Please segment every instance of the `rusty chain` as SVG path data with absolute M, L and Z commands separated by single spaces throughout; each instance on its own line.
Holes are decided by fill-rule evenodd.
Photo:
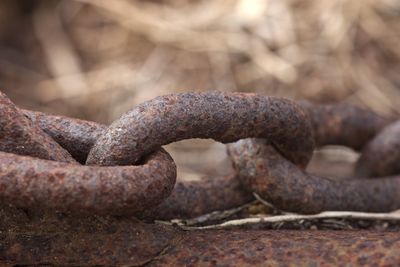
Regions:
M 184 216 L 198 215 L 215 209 L 228 208 L 250 200 L 250 194 L 242 189 L 236 178 L 251 191 L 256 192 L 281 208 L 293 211 L 311 213 L 326 210 L 388 211 L 399 207 L 400 198 L 396 197 L 397 179 L 333 181 L 329 179 L 307 175 L 303 171 L 311 157 L 315 144 L 319 146 L 334 144 L 349 146 L 357 150 L 364 148 L 357 170 L 358 175 L 392 174 L 396 172 L 395 156 L 373 165 L 375 154 L 382 158 L 387 155 L 380 149 L 383 145 L 390 156 L 397 152 L 396 123 L 386 128 L 378 135 L 381 130 L 393 121 L 357 107 L 346 105 L 317 105 L 304 102 L 297 104 L 288 100 L 251 94 L 210 92 L 206 93 L 186 93 L 159 97 L 140 105 L 127 113 L 108 127 L 96 123 L 19 109 L 3 94 L 1 95 L 2 131 L 0 159 L 3 167 L 1 171 L 1 198 L 4 202 L 30 209 L 41 208 L 76 213 L 87 213 L 121 215 L 136 214 L 142 210 L 155 215 L 158 211 L 154 207 L 170 194 L 175 183 L 176 167 L 167 153 L 161 149 L 162 145 L 189 138 L 210 138 L 223 142 L 232 142 L 246 137 L 263 138 L 271 146 L 260 154 L 261 145 L 254 141 L 241 141 L 228 147 L 238 175 L 208 179 L 204 182 L 180 182 L 170 198 L 157 209 L 163 219 L 179 215 L 179 208 Z M 261 159 L 265 160 L 261 170 L 257 169 Z M 75 159 L 83 164 L 87 158 L 87 166 L 78 164 Z M 139 165 L 112 167 L 118 165 L 135 164 Z M 97 167 L 92 165 L 108 165 L 111 167 Z
M 76 216 L 84 222 L 77 228 L 87 229 L 91 225 L 99 225 L 91 215 L 134 216 L 144 219 L 167 219 L 197 216 L 211 211 L 231 208 L 251 201 L 253 191 L 283 210 L 307 213 L 315 213 L 323 210 L 388 211 L 400 208 L 400 177 L 396 176 L 373 179 L 365 179 L 371 177 L 393 175 L 399 172 L 397 161 L 400 155 L 399 124 L 392 118 L 384 118 L 370 111 L 350 105 L 320 105 L 252 94 L 211 92 L 205 93 L 184 93 L 159 97 L 139 105 L 108 126 L 86 121 L 19 109 L 0 91 L 0 199 L 2 206 L 3 223 L 4 227 L 11 227 L 13 221 L 18 221 L 20 217 L 18 209 L 31 212 L 33 229 L 40 224 L 50 227 L 54 212 L 62 212 Z M 211 177 L 199 182 L 176 181 L 176 167 L 174 161 L 160 146 L 188 138 L 210 138 L 223 143 L 237 142 L 227 147 L 236 172 L 226 177 Z M 314 148 L 331 144 L 344 145 L 362 152 L 356 167 L 356 178 L 339 181 L 308 174 L 304 171 L 311 158 Z M 126 230 L 128 235 L 135 234 L 128 229 L 143 229 L 147 227 L 136 220 L 127 222 L 117 222 L 117 232 Z M 164 232 L 175 236 L 175 231 L 164 228 L 151 227 L 146 232 Z M 59 248 L 68 241 L 55 239 L 53 248 Z M 110 241 L 110 247 L 126 245 L 125 241 L 121 243 Z M 155 239 L 137 246 L 154 246 Z M 88 237 L 89 247 L 100 242 Z M 26 245 L 24 236 L 15 237 Z M 86 221 L 80 215 L 90 215 Z M 116 223 L 111 217 L 109 223 Z

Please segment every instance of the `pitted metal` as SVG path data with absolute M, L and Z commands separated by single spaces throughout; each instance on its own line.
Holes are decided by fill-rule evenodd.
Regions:
M 391 123 L 393 119 L 384 118 L 370 111 L 346 104 L 332 105 L 318 105 L 300 101 L 299 106 L 293 102 L 277 98 L 270 98 L 252 94 L 234 94 L 211 92 L 209 93 L 192 93 L 164 96 L 145 103 L 130 111 L 107 130 L 107 126 L 91 122 L 25 110 L 20 111 L 35 124 L 67 150 L 80 162 L 84 162 L 96 142 L 101 143 L 104 138 L 116 145 L 117 154 L 127 158 L 140 158 L 146 155 L 143 151 L 160 149 L 161 144 L 193 137 L 210 137 L 223 141 L 234 140 L 244 136 L 270 136 L 279 140 L 268 139 L 278 151 L 296 162 L 303 168 L 309 159 L 314 141 L 319 146 L 330 144 L 345 145 L 359 150 L 383 128 Z M 235 174 L 230 177 L 205 179 L 201 182 L 179 182 L 171 196 L 161 204 L 146 211 L 147 217 L 156 218 L 193 217 L 207 212 L 229 208 L 243 204 L 251 199 L 251 188 L 243 188 L 235 181 Z M 68 210 L 62 199 L 47 205 L 44 198 L 32 197 L 30 201 L 24 201 L 19 191 L 24 192 L 24 186 L 12 187 L 17 197 L 12 198 L 12 193 L 8 194 L 6 199 L 23 203 L 23 207 L 47 206 L 64 210 Z M 165 166 L 171 173 L 162 193 L 151 194 L 158 197 L 148 203 L 159 203 L 171 192 L 173 167 L 170 163 Z M 138 140 L 144 140 L 141 153 L 132 150 L 132 146 L 121 132 L 122 128 L 131 134 L 128 139 L 135 139 L 134 144 L 138 144 Z M 85 203 L 85 197 L 74 191 L 68 191 L 60 185 L 59 190 L 70 192 L 68 202 Z M 100 177 L 96 174 L 105 172 L 106 168 L 96 172 L 87 167 L 76 167 L 84 177 Z M 87 204 L 87 212 L 101 212 L 101 208 L 94 208 L 94 203 L 101 203 L 92 195 L 92 205 Z M 99 184 L 99 187 L 93 187 L 97 194 L 106 196 L 109 189 Z M 133 203 L 130 209 L 124 208 L 126 214 L 144 210 L 140 206 L 133 208 Z M 84 205 L 71 205 L 73 210 L 85 212 Z M 103 208 L 105 214 L 113 206 L 113 199 L 106 197 L 110 208 Z M 107 146 L 100 145 L 99 151 L 108 150 Z M 115 153 L 104 153 L 102 155 L 114 157 Z M 137 192 L 148 192 L 143 188 L 137 188 Z M 71 176 L 66 170 L 62 173 L 67 177 Z M 298 152 L 299 147 L 303 147 L 306 151 Z M 114 209 L 114 213 L 119 214 L 124 212 Z M 283 152 L 282 147 L 293 152 Z M 12 165 L 16 172 L 19 167 Z M 288 131 L 293 138 L 288 138 Z M 47 174 L 53 173 L 50 168 Z M 35 196 L 41 195 L 39 190 Z M 119 201 L 121 209 L 124 205 Z M 81 182 L 86 179 L 76 179 Z M 94 175 L 87 175 L 88 171 Z M 143 177 L 142 173 L 136 177 Z M 146 203 L 143 207 L 150 207 Z M 296 147 L 291 146 L 297 142 Z M 148 202 L 138 201 L 143 204 Z M 74 196 L 71 200 L 72 192 Z
M 358 165 L 358 175 L 357 180 L 351 177 L 339 181 L 328 177 L 321 177 L 307 173 L 288 160 L 273 146 L 265 140 L 249 139 L 241 140 L 234 144 L 228 145 L 228 152 L 231 158 L 238 177 L 243 187 L 258 194 L 265 199 L 283 210 L 302 213 L 316 213 L 328 210 L 380 212 L 392 211 L 400 208 L 400 176 L 380 178 L 379 181 L 366 179 L 373 174 L 385 174 L 383 170 L 396 174 L 396 153 L 400 154 L 397 150 L 400 139 L 397 138 L 398 124 L 391 124 L 395 118 L 385 118 L 365 109 L 344 104 L 330 105 L 318 105 L 305 102 L 300 102 L 301 106 L 308 112 L 312 123 L 316 146 L 333 145 L 343 145 L 358 150 L 364 149 Z M 384 150 L 380 150 L 384 142 L 391 141 Z
M 146 158 L 140 166 L 119 166 L 107 167 L 74 165 L 0 152 L 0 201 L 4 204 L 11 204 L 17 207 L 33 210 L 39 210 L 43 209 L 61 211 L 69 213 L 115 215 L 131 215 L 158 204 L 170 194 L 175 183 L 176 173 L 176 168 L 171 157 L 163 150 L 159 150 Z
M 186 93 L 163 96 L 146 102 L 128 112 L 112 124 L 98 139 L 89 154 L 87 163 L 103 165 L 129 164 L 138 161 L 141 156 L 153 151 L 162 145 L 189 138 L 209 138 L 226 143 L 249 137 L 267 138 L 283 154 L 298 165 L 305 167 L 311 158 L 314 147 L 311 124 L 305 110 L 292 101 L 280 98 L 270 97 L 254 94 L 213 92 L 204 93 Z
M 327 177 L 321 177 L 307 173 L 286 159 L 264 140 L 258 139 L 245 139 L 229 146 L 229 152 L 241 183 L 245 187 L 256 193 L 280 209 L 293 212 L 309 214 L 328 210 L 341 211 L 389 212 L 400 208 L 400 176 L 375 179 L 353 179 L 337 180 Z
M 33 113 L 25 117 L 22 113 L 3 93 L 0 104 L 3 125 L 1 129 L 2 135 L 0 142 L 4 151 L 9 152 L 15 149 L 18 155 L 0 152 L 0 200 L 3 205 L 13 205 L 19 208 L 34 210 L 49 210 L 83 214 L 130 215 L 158 204 L 170 194 L 175 183 L 176 175 L 176 166 L 169 154 L 162 149 L 150 155 L 143 159 L 143 164 L 136 166 L 112 167 L 84 166 L 80 165 L 57 143 L 38 127 L 42 126 L 47 132 L 51 132 L 67 149 L 75 144 L 77 129 L 85 129 L 86 133 L 90 131 L 89 141 L 85 140 L 81 145 L 82 150 L 91 146 L 90 142 L 95 135 L 102 130 L 103 126 L 82 121 L 51 117 L 46 123 L 42 122 L 39 126 L 33 124 L 40 118 Z M 58 162 L 46 160 L 40 158 L 68 161 L 73 163 Z M 65 152 L 68 160 L 64 160 Z M 38 158 L 28 157 L 37 156 Z
M 63 162 L 76 163 L 69 153 L 65 150 L 56 142 L 47 135 L 36 125 L 32 121 L 25 117 L 23 113 L 15 106 L 7 96 L 0 91 L 0 151 L 14 153 L 20 155 L 28 155 L 39 158 L 59 161 Z
M 363 152 L 358 167 L 359 173 L 367 175 L 384 175 L 398 173 L 391 155 L 398 155 L 397 128 L 393 118 L 384 118 L 368 110 L 344 104 L 332 105 L 320 105 L 252 94 L 210 92 L 206 93 L 187 93 L 164 96 L 145 102 L 127 113 L 109 127 L 92 122 L 18 109 L 4 94 L 0 95 L 0 202 L 0 265 L 31 265 L 117 266 L 126 265 L 212 265 L 219 264 L 233 266 L 276 265 L 282 263 L 313 265 L 328 263 L 338 265 L 347 264 L 394 265 L 398 263 L 398 233 L 308 231 L 292 232 L 241 230 L 184 232 L 169 225 L 143 223 L 138 218 L 148 221 L 159 219 L 189 218 L 213 211 L 231 208 L 250 202 L 253 191 L 283 210 L 307 213 L 313 213 L 325 210 L 389 211 L 400 208 L 400 178 L 395 176 L 377 179 L 350 178 L 342 181 L 307 174 L 304 170 L 312 155 L 313 147 L 334 144 L 347 146 Z M 226 177 L 211 177 L 195 182 L 179 181 L 175 187 L 176 167 L 171 157 L 160 147 L 168 143 L 190 138 L 210 138 L 226 143 L 253 136 L 261 139 L 246 139 L 228 146 L 236 172 Z M 384 164 L 364 169 L 377 159 L 384 159 Z M 91 166 L 79 165 L 86 162 Z
M 148 209 L 138 216 L 148 219 L 160 219 L 189 218 L 217 210 L 222 210 L 235 207 L 251 201 L 253 197 L 251 193 L 241 188 L 239 183 L 234 174 L 226 177 L 211 177 L 205 178 L 200 181 L 178 181 L 170 196 L 164 200 L 161 204 Z M 23 110 L 24 114 L 55 140 L 64 148 L 68 150 L 75 158 L 81 162 L 85 162 L 87 156 L 91 148 L 99 136 L 106 130 L 107 126 L 87 121 L 60 116 L 55 116 L 33 111 Z

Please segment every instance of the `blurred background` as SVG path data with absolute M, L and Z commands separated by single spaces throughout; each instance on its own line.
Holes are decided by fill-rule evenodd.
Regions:
M 400 0 L 224 0 L 216 1 L 182 0 L 137 1 L 131 0 L 18 0 L 0 0 L 0 88 L 21 107 L 101 122 L 109 123 L 134 106 L 156 96 L 175 92 L 217 90 L 251 92 L 319 102 L 347 102 L 368 107 L 382 114 L 397 114 L 400 109 Z M 210 141 L 182 141 L 167 147 L 178 163 L 180 171 L 187 177 L 197 177 L 199 172 L 224 172 L 225 153 L 223 145 Z

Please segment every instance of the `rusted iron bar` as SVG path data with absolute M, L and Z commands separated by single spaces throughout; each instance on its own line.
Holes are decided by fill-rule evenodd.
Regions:
M 43 220 L 43 215 L 30 214 L 20 210 L 10 209 L 0 209 L 0 214 L 5 220 L 0 220 L 0 266 L 13 266 L 18 265 L 41 266 L 138 266 L 146 264 L 163 252 L 172 242 L 180 237 L 179 232 L 174 228 L 153 224 L 145 224 L 134 218 L 119 218 L 91 216 L 75 218 L 59 214 L 46 214 Z M 7 221 L 8 217 L 13 219 Z
M 348 231 L 250 231 L 238 231 L 209 231 L 189 232 L 175 244 L 167 248 L 164 253 L 149 262 L 148 266 L 388 266 L 397 265 L 400 261 L 400 232 Z
M 212 92 L 205 93 L 186 93 L 163 96 L 146 102 L 133 109 L 114 122 L 96 142 L 89 154 L 87 164 L 107 165 L 130 164 L 139 160 L 141 156 L 153 151 L 162 145 L 189 138 L 211 138 L 221 142 L 232 142 L 242 138 L 253 137 L 265 138 L 272 143 L 289 159 L 296 164 L 305 167 L 311 158 L 314 145 L 311 126 L 307 114 L 299 105 L 289 100 L 253 94 Z
M 379 177 L 397 174 L 400 174 L 400 166 L 399 162 L 400 158 L 400 120 L 383 129 L 373 140 L 366 145 L 356 165 L 356 172 L 357 176 L 375 177 Z
M 127 218 L 91 217 L 79 219 L 57 216 L 44 222 L 37 218 L 27 218 L 21 215 L 19 219 L 21 223 L 11 224 L 9 228 L 4 228 L 0 221 L 0 263 L 4 266 L 27 265 L 74 266 L 238 266 L 301 265 L 307 266 L 332 265 L 336 266 L 348 265 L 391 266 L 400 263 L 400 232 L 356 231 L 317 231 L 313 230 L 293 231 L 232 230 L 180 231 L 170 226 L 155 224 L 145 224 L 137 220 Z
M 338 210 L 376 212 L 383 212 L 392 211 L 400 208 L 400 176 L 375 179 L 349 179 L 339 181 L 308 174 L 286 159 L 264 140 L 258 139 L 244 139 L 228 146 L 229 152 L 239 179 L 244 186 L 272 203 L 281 210 L 303 213 L 317 213 L 326 210 Z

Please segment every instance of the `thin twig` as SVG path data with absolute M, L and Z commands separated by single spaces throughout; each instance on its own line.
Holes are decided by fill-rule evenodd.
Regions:
M 232 215 L 237 214 L 237 213 L 254 204 L 257 201 L 253 201 L 251 202 L 238 207 L 233 208 L 228 210 L 220 211 L 216 211 L 206 214 L 193 218 L 184 220 L 178 219 L 174 219 L 170 221 L 170 224 L 182 225 L 189 226 L 196 225 L 207 222 L 212 221 L 220 221 L 232 216 Z M 167 223 L 168 225 L 168 222 L 156 221 L 159 223 Z
M 273 223 L 277 223 L 290 222 L 304 220 L 327 219 L 337 218 L 344 219 L 352 219 L 375 220 L 385 220 L 400 221 L 400 212 L 396 211 L 389 213 L 371 213 L 361 212 L 339 211 L 328 211 L 317 214 L 311 215 L 302 215 L 292 214 L 273 216 L 268 216 L 253 218 L 247 218 L 228 221 L 220 224 L 214 225 L 202 226 L 196 227 L 183 225 L 179 225 L 182 229 L 187 230 L 212 229 L 221 229 L 228 228 L 236 226 L 241 226 L 254 224 Z

